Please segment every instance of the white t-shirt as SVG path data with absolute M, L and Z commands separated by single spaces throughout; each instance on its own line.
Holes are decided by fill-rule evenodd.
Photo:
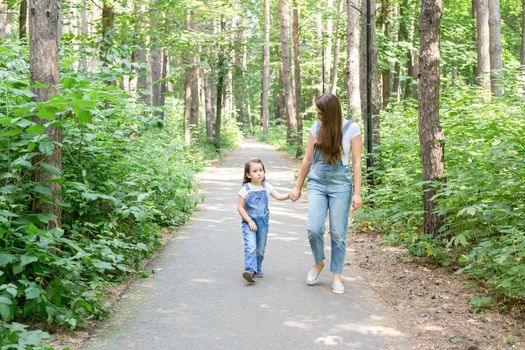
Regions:
M 344 134 L 342 142 L 343 144 L 343 155 L 342 159 L 343 165 L 349 165 L 349 158 L 351 154 L 351 140 L 357 136 L 361 134 L 360 129 L 358 123 L 353 122 L 348 128 Z M 319 120 L 313 124 L 310 131 L 313 136 L 316 136 L 321 126 L 321 122 Z M 344 130 L 344 126 L 349 120 L 343 120 L 342 130 Z
M 248 194 L 249 193 L 258 191 L 262 191 L 266 190 L 268 197 L 270 196 L 270 195 L 273 190 L 273 186 L 266 181 L 264 181 L 266 187 L 265 189 L 262 185 L 260 186 L 255 186 L 251 183 L 247 183 L 249 189 L 246 189 L 246 184 L 242 186 L 241 190 L 239 192 L 239 196 L 244 197 L 245 199 Z

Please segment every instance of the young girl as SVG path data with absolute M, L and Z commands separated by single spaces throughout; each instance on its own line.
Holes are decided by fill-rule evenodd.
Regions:
M 251 283 L 255 283 L 255 277 L 263 278 L 262 265 L 266 243 L 269 224 L 269 214 L 268 203 L 269 195 L 278 200 L 285 200 L 289 198 L 289 194 L 281 194 L 265 181 L 265 167 L 260 159 L 252 159 L 245 163 L 243 185 L 239 193 L 237 207 L 238 212 L 242 218 L 242 227 L 244 242 L 244 264 L 245 266 L 243 276 L 245 280 Z

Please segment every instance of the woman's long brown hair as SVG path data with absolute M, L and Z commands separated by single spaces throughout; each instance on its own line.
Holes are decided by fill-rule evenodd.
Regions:
M 321 124 L 320 130 L 318 131 L 315 143 L 315 147 L 321 150 L 324 156 L 324 159 L 327 164 L 332 164 L 338 161 L 341 157 L 343 151 L 342 142 L 342 113 L 339 98 L 331 93 L 326 93 L 318 98 L 315 103 L 320 116 Z

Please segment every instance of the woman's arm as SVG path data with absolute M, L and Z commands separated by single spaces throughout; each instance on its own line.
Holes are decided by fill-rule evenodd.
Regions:
M 238 197 L 237 210 L 241 217 L 248 223 L 250 228 L 252 231 L 256 231 L 257 227 L 255 223 L 250 217 L 246 211 L 245 208 L 245 198 L 239 195 Z
M 361 197 L 361 160 L 362 144 L 361 135 L 358 135 L 351 140 L 351 155 L 352 159 L 353 181 L 353 190 L 352 205 L 354 211 L 360 208 L 362 204 Z
M 308 138 L 306 151 L 300 168 L 298 178 L 296 184 L 294 188 L 289 195 L 291 200 L 295 201 L 299 199 L 301 195 L 301 190 L 304 184 L 304 182 L 308 173 L 313 160 L 313 150 L 315 141 L 315 137 L 311 133 Z

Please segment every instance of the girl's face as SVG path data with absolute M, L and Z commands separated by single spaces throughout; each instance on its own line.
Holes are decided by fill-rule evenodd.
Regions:
M 248 179 L 249 178 L 253 184 L 260 185 L 264 179 L 265 175 L 265 173 L 262 164 L 258 163 L 251 163 L 249 172 L 247 175 Z

